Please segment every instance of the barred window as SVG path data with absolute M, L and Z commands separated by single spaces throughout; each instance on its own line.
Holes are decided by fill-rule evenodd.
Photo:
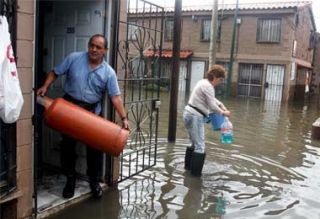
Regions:
M 259 20 L 258 18 L 257 33 L 257 42 L 265 42 L 278 43 L 280 42 L 281 30 L 281 19 L 277 18 L 272 18 L 264 19 L 260 18 Z
M 172 20 L 166 20 L 165 25 L 165 40 L 170 41 L 174 40 L 173 39 L 173 33 L 174 21 Z
M 240 63 L 239 66 L 238 88 L 238 95 L 241 96 L 253 97 L 260 98 L 261 96 L 262 83 L 263 69 L 263 65 L 261 64 L 248 64 Z

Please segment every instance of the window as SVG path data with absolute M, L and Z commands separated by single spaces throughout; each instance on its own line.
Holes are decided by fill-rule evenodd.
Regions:
M 257 42 L 265 42 L 278 43 L 280 42 L 281 30 L 281 19 L 276 18 L 268 19 L 264 19 L 260 18 L 259 20 L 258 18 L 257 33 Z
M 137 40 L 139 33 L 139 29 L 137 25 L 137 22 L 129 22 L 128 31 L 128 40 Z
M 211 18 L 209 19 L 204 19 L 202 20 L 201 29 L 201 36 L 200 40 L 203 41 L 210 41 L 211 31 Z M 219 40 L 220 40 L 221 36 L 221 22 L 222 21 L 218 20 L 217 29 L 216 39 Z
M 173 39 L 173 33 L 174 21 L 172 20 L 166 20 L 165 25 L 165 40 L 170 41 L 174 40 Z
M 262 81 L 263 71 L 263 65 L 259 64 L 240 64 L 239 67 L 239 72 L 238 91 L 238 95 L 240 96 L 255 97 L 260 98 L 261 96 Z
M 201 28 L 202 26 L 201 33 L 201 41 L 210 41 L 211 29 L 211 19 L 204 19 L 203 21 L 202 19 L 202 24 Z

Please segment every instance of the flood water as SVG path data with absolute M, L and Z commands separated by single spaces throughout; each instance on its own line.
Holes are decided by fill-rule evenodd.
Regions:
M 156 166 L 120 183 L 116 189 L 112 189 L 105 192 L 102 200 L 87 200 L 63 211 L 51 218 L 67 219 L 72 218 L 82 219 L 129 218 L 180 218 L 184 219 L 207 218 L 244 218 L 248 219 L 269 218 L 315 219 L 320 217 L 320 141 L 311 140 L 311 133 L 312 123 L 320 116 L 315 104 L 278 104 L 256 100 L 240 99 L 233 99 L 223 100 L 226 106 L 233 112 L 230 119 L 234 126 L 234 143 L 229 145 L 219 143 L 219 132 L 212 131 L 210 124 L 206 125 L 206 158 L 201 179 L 191 176 L 189 172 L 184 170 L 184 157 L 185 149 L 189 142 L 181 117 L 183 107 L 185 103 L 181 95 L 178 106 L 177 139 L 176 143 L 167 143 L 168 103 L 166 94 L 162 94 L 162 100 L 159 129 L 158 159 Z

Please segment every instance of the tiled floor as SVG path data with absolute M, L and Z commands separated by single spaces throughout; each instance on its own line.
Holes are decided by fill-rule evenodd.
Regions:
M 62 205 L 68 202 L 72 202 L 73 200 L 77 199 L 82 196 L 90 193 L 89 183 L 83 180 L 77 179 L 76 185 L 75 196 L 70 199 L 64 199 L 62 196 L 62 191 L 65 184 L 66 180 L 65 176 L 58 174 L 55 175 L 46 176 L 42 177 L 42 178 L 38 184 L 37 189 L 37 197 L 38 213 L 49 210 L 49 209 L 54 208 L 60 205 Z

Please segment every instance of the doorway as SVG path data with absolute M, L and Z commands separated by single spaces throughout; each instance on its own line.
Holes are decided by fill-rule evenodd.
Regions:
M 267 69 L 265 85 L 265 100 L 279 102 L 281 102 L 282 98 L 282 94 L 284 77 L 284 65 L 267 65 Z
M 191 66 L 191 71 L 190 88 L 190 94 L 198 81 L 204 78 L 205 66 L 205 62 L 203 61 L 192 61 Z
M 105 0 L 81 0 L 83 1 L 70 0 L 66 1 L 56 0 L 50 1 L 37 1 L 36 51 L 36 59 L 35 89 L 39 88 L 43 83 L 47 73 L 63 60 L 66 56 L 72 52 L 79 51 L 86 51 L 88 41 L 91 35 L 99 33 L 109 37 L 110 23 L 106 14 L 111 5 L 111 1 Z M 49 128 L 43 124 L 42 118 L 43 108 L 35 103 L 35 122 L 34 180 L 34 197 L 35 201 L 34 210 L 35 215 L 40 214 L 56 207 L 62 204 L 72 203 L 84 195 L 90 192 L 87 181 L 86 174 L 86 151 L 83 145 L 78 144 L 77 149 L 78 158 L 76 168 L 78 176 L 75 195 L 72 199 L 66 200 L 62 198 L 62 191 L 66 180 L 61 170 L 60 161 L 60 148 L 59 144 L 61 139 L 60 133 Z M 47 95 L 52 98 L 63 97 L 63 89 L 64 77 L 59 78 L 51 85 Z

